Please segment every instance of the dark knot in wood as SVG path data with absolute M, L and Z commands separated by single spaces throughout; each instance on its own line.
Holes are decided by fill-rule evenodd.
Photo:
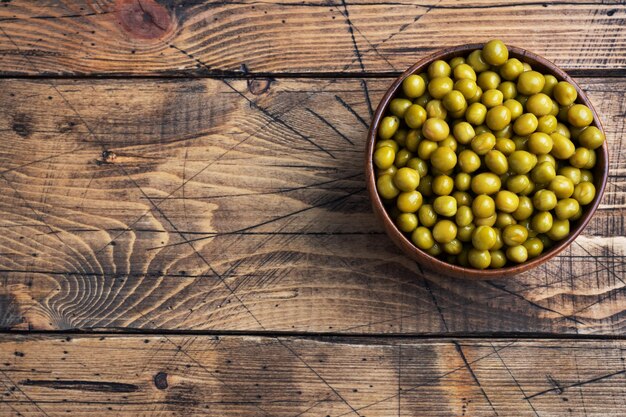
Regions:
M 256 78 L 254 79 L 247 79 L 247 85 L 248 89 L 252 94 L 256 95 L 260 95 L 268 91 L 270 87 L 273 80 L 270 78 Z
M 164 390 L 168 388 L 167 373 L 163 372 L 158 372 L 153 378 L 156 388 L 160 390 Z
M 171 31 L 174 21 L 172 14 L 167 8 L 153 0 L 118 0 L 117 5 L 119 23 L 124 29 L 127 32 L 134 37 L 144 39 L 155 39 L 160 38 Z

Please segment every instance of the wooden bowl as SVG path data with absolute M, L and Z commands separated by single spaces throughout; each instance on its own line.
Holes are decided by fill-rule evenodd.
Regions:
M 585 207 L 583 216 L 571 225 L 570 235 L 539 256 L 521 264 L 502 268 L 481 270 L 453 265 L 432 256 L 418 248 L 397 228 L 384 207 L 376 189 L 376 179 L 372 158 L 379 124 L 384 115 L 390 101 L 394 98 L 404 79 L 410 75 L 424 72 L 430 63 L 437 59 L 447 60 L 459 56 L 465 56 L 475 49 L 481 49 L 485 44 L 469 44 L 445 49 L 421 60 L 404 72 L 389 88 L 382 99 L 374 115 L 368 134 L 365 163 L 366 183 L 375 214 L 382 220 L 385 230 L 395 244 L 401 248 L 406 254 L 424 267 L 439 274 L 468 279 L 490 279 L 511 276 L 534 268 L 550 260 L 572 243 L 588 223 L 599 205 L 604 192 L 608 176 L 608 146 L 606 142 L 596 150 L 597 162 L 593 170 L 596 195 L 593 201 Z M 509 56 L 530 64 L 536 70 L 554 75 L 559 81 L 563 80 L 572 84 L 578 92 L 577 103 L 585 104 L 592 110 L 594 117 L 593 125 L 605 133 L 595 109 L 578 84 L 562 70 L 546 59 L 533 53 L 517 47 L 508 46 Z

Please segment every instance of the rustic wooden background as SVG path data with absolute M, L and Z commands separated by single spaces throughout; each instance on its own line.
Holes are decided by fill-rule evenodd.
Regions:
M 85 415 L 112 416 L 165 415 L 274 416 L 626 416 L 626 224 L 626 4 L 622 1 L 437 1 L 429 2 L 349 0 L 308 1 L 0 0 L 0 14 L 0 415 L 32 416 Z M 602 116 L 610 149 L 610 177 L 602 205 L 588 227 L 570 248 L 542 268 L 505 280 L 469 283 L 428 273 L 395 249 L 373 216 L 365 191 L 362 165 L 365 136 L 372 112 L 392 79 L 416 60 L 442 47 L 494 38 L 543 54 L 576 77 Z

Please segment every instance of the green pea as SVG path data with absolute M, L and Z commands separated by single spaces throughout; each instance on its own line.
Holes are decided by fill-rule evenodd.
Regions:
M 555 158 L 562 159 L 568 159 L 574 154 L 575 150 L 575 146 L 571 140 L 564 136 L 560 134 L 555 132 L 550 135 L 552 139 L 553 143 L 553 147 L 551 153 Z
M 378 149 L 374 152 L 373 159 L 374 164 L 380 169 L 386 169 L 390 168 L 393 164 L 395 157 L 395 153 L 393 147 L 385 146 Z
M 541 155 L 548 154 L 552 151 L 553 145 L 553 140 L 551 136 L 546 133 L 539 132 L 535 132 L 530 135 L 527 144 L 529 150 L 533 153 L 537 155 Z
M 567 113 L 567 120 L 572 126 L 577 127 L 589 126 L 593 121 L 593 114 L 591 110 L 587 106 L 580 104 L 573 104 L 569 109 Z
M 481 103 L 485 105 L 488 109 L 496 106 L 502 105 L 504 100 L 502 92 L 496 89 L 485 90 L 481 98 Z
M 497 219 L 497 214 L 495 213 L 488 217 L 476 218 L 475 218 L 474 222 L 476 226 L 490 226 L 488 227 L 494 226 Z
M 454 182 L 452 178 L 447 175 L 437 175 L 433 180 L 432 186 L 432 190 L 435 194 L 440 195 L 449 195 L 452 191 L 454 186 Z
M 490 41 L 483 47 L 481 55 L 487 64 L 496 66 L 503 65 L 508 59 L 509 54 L 507 49 L 505 45 L 502 41 L 496 39 Z
M 491 259 L 489 267 L 495 269 L 504 267 L 507 261 L 507 259 L 505 253 L 501 250 L 492 250 L 491 249 L 490 254 Z
M 424 196 L 429 197 L 433 195 L 432 189 L 433 177 L 429 175 L 428 175 L 422 178 L 421 179 L 417 188 L 417 192 L 418 191 Z
M 543 162 L 543 163 L 536 165 L 531 172 L 531 178 L 535 183 L 542 184 L 548 183 L 553 180 L 556 176 L 556 171 L 553 164 L 549 162 Z
M 512 124 L 507 124 L 504 128 L 499 130 L 493 131 L 494 136 L 498 139 L 503 138 L 512 138 L 514 134 Z
M 526 247 L 522 245 L 518 245 L 516 246 L 511 246 L 506 250 L 506 254 L 507 258 L 513 262 L 517 263 L 521 263 L 525 262 L 528 258 L 528 253 Z
M 431 231 L 427 228 L 422 226 L 418 226 L 413 232 L 411 236 L 412 241 L 419 249 L 426 250 L 431 249 L 435 242 L 432 235 Z
M 382 119 L 379 125 L 378 134 L 381 139 L 390 139 L 396 132 L 400 125 L 400 121 L 398 117 L 394 116 L 387 116 Z
M 402 88 L 405 95 L 410 98 L 416 98 L 422 96 L 426 90 L 426 83 L 424 79 L 418 75 L 413 74 L 407 77 L 402 83 Z
M 417 104 L 411 104 L 406 110 L 404 116 L 404 120 L 408 127 L 412 129 L 418 129 L 423 125 L 427 118 L 427 114 L 425 109 L 421 106 Z
M 456 255 L 460 254 L 463 248 L 463 243 L 459 240 L 455 238 L 451 241 L 447 243 L 443 244 L 443 248 L 444 252 L 445 252 L 452 255 Z
M 516 84 L 510 81 L 506 81 L 501 83 L 501 84 L 497 86 L 497 89 L 501 91 L 503 95 L 503 98 L 505 101 L 510 99 L 514 99 L 514 98 L 517 94 Z
M 472 223 L 474 217 L 471 208 L 467 206 L 459 206 L 455 216 L 455 220 L 458 226 L 461 227 L 466 226 Z
M 554 87 L 553 92 L 554 97 L 559 104 L 563 106 L 567 106 L 572 105 L 575 101 L 577 97 L 577 91 L 573 85 L 565 81 L 561 81 Z
M 458 227 L 457 233 L 457 237 L 460 241 L 465 242 L 470 242 L 473 231 L 476 227 L 473 223 L 470 223 L 470 224 L 466 226 L 462 226 Z
M 412 213 L 401 213 L 396 220 L 396 224 L 401 231 L 407 233 L 411 233 L 417 228 L 418 224 L 418 220 L 416 215 Z
M 524 243 L 528 237 L 528 230 L 524 227 L 520 225 L 516 224 L 512 225 L 506 226 L 502 232 L 502 238 L 505 245 L 509 246 L 513 246 L 520 245 Z
M 429 249 L 426 250 L 427 253 L 432 256 L 436 257 L 442 254 L 442 247 L 436 241 L 433 246 Z M 453 260 L 449 260 L 450 263 Z
M 495 214 L 495 202 L 491 197 L 487 195 L 482 194 L 475 197 L 472 203 L 472 211 L 475 218 L 486 218 L 491 216 Z
M 501 187 L 501 180 L 496 174 L 488 172 L 490 173 L 481 173 L 473 177 L 471 183 L 471 188 L 474 193 L 479 194 L 493 194 L 499 191 Z
M 515 174 L 525 174 L 531 171 L 537 163 L 537 158 L 535 155 L 523 150 L 515 150 L 508 158 L 509 167 Z
M 595 197 L 596 192 L 595 187 L 592 183 L 587 181 L 584 181 L 575 186 L 574 191 L 572 197 L 582 205 L 586 205 L 592 202 Z
M 422 132 L 425 138 L 435 142 L 441 141 L 447 138 L 450 132 L 448 124 L 444 120 L 436 118 L 430 118 L 425 121 L 422 128 Z
M 498 105 L 489 109 L 486 116 L 486 123 L 489 128 L 493 130 L 499 130 L 503 129 L 508 126 L 511 121 L 511 111 L 506 106 L 502 105 Z
M 447 111 L 453 112 L 457 112 L 461 110 L 465 110 L 467 108 L 467 104 L 466 100 L 464 96 L 460 91 L 452 90 L 445 95 L 442 100 L 443 104 Z
M 555 193 L 555 194 L 558 199 L 562 199 L 570 197 L 574 191 L 574 184 L 571 179 L 565 176 L 561 175 L 557 175 L 549 184 L 548 189 Z
M 517 222 L 513 217 L 512 215 L 508 213 L 498 212 L 497 215 L 495 226 L 500 229 L 512 224 L 516 224 Z
M 495 200 L 495 204 L 497 209 L 505 213 L 513 213 L 518 208 L 519 204 L 519 198 L 516 194 L 506 190 L 500 190 L 496 195 Z
M 578 212 L 580 208 L 578 201 L 572 198 L 567 198 L 565 199 L 559 200 L 555 208 L 555 213 L 558 219 L 569 219 L 575 216 Z
M 475 135 L 475 131 L 471 124 L 465 122 L 461 122 L 453 125 L 453 134 L 455 138 L 459 143 L 464 144 L 468 144 L 472 139 Z
M 404 167 L 405 167 L 408 162 L 413 156 L 411 152 L 404 148 L 396 152 L 396 156 L 394 160 L 394 165 L 399 168 Z
M 542 253 L 543 249 L 543 244 L 541 240 L 536 237 L 533 237 L 529 239 L 522 245 L 527 249 L 528 258 L 532 258 L 536 257 Z
M 538 119 L 534 114 L 530 113 L 525 113 L 518 117 L 515 121 L 513 125 L 513 129 L 516 134 L 521 136 L 525 136 L 529 135 L 534 132 L 537 128 L 538 124 Z
M 518 101 L 514 99 L 508 99 L 502 104 L 505 106 L 511 111 L 511 120 L 515 120 L 523 114 L 523 108 L 522 104 Z
M 589 126 L 581 132 L 578 138 L 580 144 L 586 148 L 594 150 L 602 146 L 605 140 L 605 135 L 597 127 L 593 126 Z
M 428 70 L 428 75 L 431 80 L 438 77 L 449 77 L 451 74 L 451 68 L 449 64 L 445 61 L 441 60 L 435 60 L 429 65 Z
M 501 138 L 496 140 L 496 142 L 495 149 L 499 151 L 506 156 L 508 156 L 516 150 L 515 143 L 514 141 L 508 138 Z M 508 165 L 508 160 L 507 162 L 507 167 Z
M 452 69 L 456 68 L 457 66 L 465 63 L 465 58 L 463 57 L 455 57 L 450 60 L 449 64 Z
M 490 68 L 488 63 L 484 59 L 482 55 L 481 50 L 476 50 L 471 52 L 466 59 L 466 63 L 470 65 L 477 73 L 488 70 Z
M 425 160 L 429 160 L 433 152 L 439 147 L 436 142 L 429 140 L 424 139 L 419 142 L 417 149 L 417 154 L 419 158 Z
M 578 147 L 575 151 L 573 155 L 569 159 L 569 163 L 573 166 L 577 168 L 584 168 L 589 162 L 591 158 L 591 153 L 592 153 L 589 149 L 582 147 Z
M 469 189 L 471 184 L 471 177 L 468 173 L 464 172 L 461 172 L 456 175 L 454 185 L 457 189 L 461 191 L 465 191 Z
M 479 87 L 477 86 L 476 82 L 470 79 L 461 79 L 456 81 L 454 85 L 454 90 L 460 92 L 466 100 L 470 100 L 474 99 L 479 91 Z
M 446 109 L 441 100 L 437 100 L 433 99 L 435 100 L 431 100 L 427 103 L 425 108 L 427 113 L 427 118 L 433 118 L 442 119 L 442 120 L 446 118 L 448 113 Z
M 421 178 L 427 175 L 428 171 L 428 164 L 423 160 L 417 157 L 413 157 L 408 161 L 406 166 L 413 169 L 417 171 L 420 177 Z
M 581 182 L 593 182 L 593 176 L 592 172 L 586 169 L 581 169 Z
M 489 250 L 480 250 L 473 248 L 468 251 L 468 261 L 471 266 L 478 269 L 485 269 L 490 266 L 491 262 L 491 256 Z
M 379 177 L 383 175 L 387 175 L 388 174 L 393 176 L 396 174 L 397 170 L 397 168 L 393 165 L 388 168 L 383 170 L 377 168 L 376 176 Z
M 391 175 L 381 175 L 377 180 L 377 189 L 380 196 L 385 199 L 392 199 L 396 197 L 401 191 L 394 185 L 393 179 Z
M 500 84 L 501 79 L 497 72 L 491 71 L 484 71 L 478 75 L 477 82 L 478 86 L 485 91 L 491 89 L 497 89 Z
M 495 144 L 496 144 L 496 140 L 495 136 L 491 133 L 486 132 L 479 134 L 472 139 L 470 144 L 472 149 L 476 154 L 481 155 L 485 155 L 489 151 L 494 148 Z
M 401 212 L 406 213 L 416 213 L 423 203 L 423 197 L 419 191 L 409 191 L 407 192 L 403 192 L 398 195 L 396 203 L 397 207 Z
M 570 230 L 570 226 L 569 221 L 564 219 L 563 220 L 557 219 L 554 220 L 552 228 L 546 233 L 549 238 L 554 241 L 558 241 L 563 239 L 569 235 Z
M 552 101 L 550 97 L 545 94 L 541 93 L 537 93 L 530 96 L 526 103 L 526 110 L 531 113 L 538 117 L 546 115 L 549 115 L 552 110 Z
M 551 115 L 544 115 L 539 118 L 538 121 L 537 131 L 543 133 L 550 134 L 556 131 L 556 129 L 558 122 L 555 116 Z
M 404 118 L 405 113 L 408 108 L 413 104 L 410 100 L 402 98 L 396 98 L 391 100 L 389 106 L 391 113 L 399 118 Z
M 436 223 L 437 219 L 437 215 L 432 205 L 428 204 L 423 204 L 418 211 L 418 215 L 419 223 L 426 227 L 432 227 Z
M 572 181 L 573 185 L 578 185 L 581 181 L 581 170 L 577 168 L 569 166 L 564 166 L 566 167 L 563 167 L 558 170 L 558 174 L 564 176 Z
M 508 170 L 508 162 L 507 158 L 504 153 L 497 150 L 489 150 L 485 156 L 485 164 L 490 171 L 496 174 L 501 175 L 505 174 Z
M 411 152 L 417 152 L 420 141 L 424 139 L 420 129 L 412 129 L 407 132 L 405 143 L 405 147 Z
M 426 91 L 425 93 L 421 95 L 412 102 L 415 104 L 417 104 L 425 108 L 425 107 L 430 100 L 432 100 L 432 98 L 428 92 Z
M 536 71 L 526 71 L 519 75 L 517 85 L 517 89 L 519 93 L 529 96 L 529 95 L 536 94 L 541 92 L 545 84 L 545 80 L 544 76 L 540 73 Z
M 536 214 L 532 217 L 531 224 L 532 229 L 538 233 L 545 233 L 549 231 L 552 227 L 553 223 L 553 219 L 552 214 L 548 211 L 541 211 Z
M 528 218 L 533 214 L 534 208 L 532 201 L 528 196 L 519 196 L 519 202 L 518 207 L 512 214 L 514 218 L 518 221 L 524 220 Z
M 437 222 L 433 228 L 432 235 L 435 241 L 439 243 L 447 243 L 451 241 L 456 238 L 457 232 L 457 228 L 456 224 L 449 220 L 444 219 Z
M 487 109 L 485 105 L 481 103 L 473 103 L 468 106 L 465 115 L 467 122 L 475 126 L 482 125 L 486 119 Z
M 511 81 L 517 79 L 519 75 L 524 72 L 524 67 L 522 63 L 516 58 L 510 58 L 500 67 L 499 72 L 503 79 Z
M 454 67 L 453 74 L 456 80 L 468 79 L 473 81 L 477 80 L 476 74 L 474 70 L 471 66 L 466 63 L 462 63 Z
M 481 161 L 479 156 L 472 150 L 467 149 L 460 152 L 458 156 L 458 165 L 461 171 L 465 173 L 471 173 L 477 170 L 481 165 Z
M 472 200 L 473 202 L 473 198 L 469 193 L 462 191 L 455 191 L 452 193 L 452 197 L 454 197 L 457 202 L 457 206 L 471 206 Z
M 446 76 L 444 77 L 438 77 L 431 80 L 428 84 L 428 91 L 431 96 L 436 99 L 440 99 L 444 97 L 448 93 L 453 90 L 454 84 L 453 80 Z
M 399 144 L 399 146 L 403 146 L 404 147 L 406 143 L 406 138 L 408 134 L 407 130 L 403 128 L 399 128 L 394 135 L 393 134 L 392 140 Z
M 557 204 L 557 199 L 555 193 L 547 189 L 543 189 L 537 191 L 533 197 L 533 204 L 536 209 L 542 211 L 547 211 L 551 210 L 555 208 Z
M 438 196 L 433 202 L 433 207 L 436 213 L 443 216 L 447 217 L 451 217 L 455 215 L 457 211 L 457 202 L 455 198 L 451 196 Z

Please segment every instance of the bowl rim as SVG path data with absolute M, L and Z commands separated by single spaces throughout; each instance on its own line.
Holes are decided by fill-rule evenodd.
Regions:
M 395 225 L 389 216 L 376 189 L 376 177 L 374 173 L 373 154 L 378 126 L 388 106 L 405 78 L 424 69 L 433 61 L 439 59 L 449 59 L 483 47 L 486 43 L 474 43 L 445 48 L 421 59 L 401 74 L 386 91 L 373 116 L 368 132 L 365 163 L 366 184 L 374 212 L 382 222 L 386 232 L 395 244 L 401 248 L 409 257 L 431 270 L 455 277 L 469 279 L 495 279 L 518 274 L 534 268 L 552 259 L 570 245 L 582 232 L 596 212 L 604 193 L 608 177 L 609 161 L 607 139 L 597 151 L 601 149 L 595 169 L 602 172 L 601 178 L 595 178 L 596 196 L 581 218 L 575 230 L 570 232 L 568 238 L 558 242 L 549 250 L 535 258 L 520 264 L 497 269 L 486 269 L 482 270 L 453 265 L 435 257 L 416 247 Z M 507 45 L 510 58 L 518 58 L 524 63 L 527 59 L 534 69 L 541 69 L 554 76 L 560 81 L 566 81 L 574 86 L 578 94 L 576 102 L 587 105 L 591 110 L 594 118 L 593 124 L 607 137 L 597 112 L 581 87 L 564 71 L 546 58 L 519 47 Z

